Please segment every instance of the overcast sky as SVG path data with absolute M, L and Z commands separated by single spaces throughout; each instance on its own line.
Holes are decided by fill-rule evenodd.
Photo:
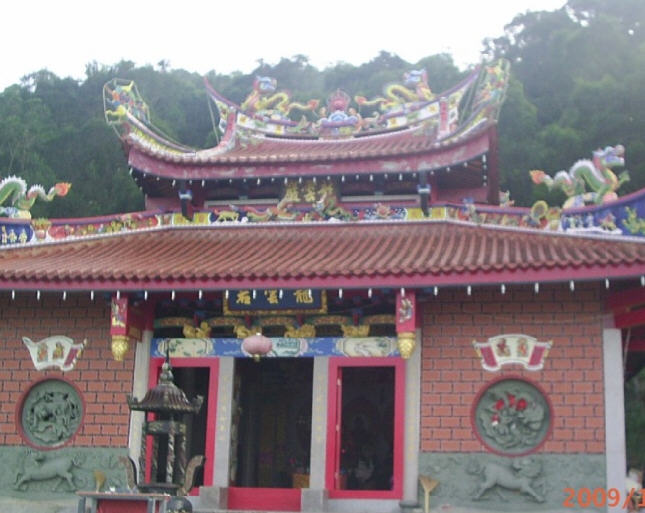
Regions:
M 165 58 L 171 67 L 204 73 L 212 69 L 224 74 L 236 70 L 249 73 L 261 58 L 272 65 L 282 58 L 304 53 L 319 69 L 342 61 L 357 65 L 372 59 L 382 50 L 394 53 L 410 62 L 441 52 L 450 53 L 460 67 L 478 62 L 483 38 L 501 36 L 504 27 L 516 14 L 530 10 L 553 10 L 563 6 L 566 0 L 399 0 L 380 2 L 325 0 L 317 2 L 288 0 L 245 1 L 241 0 L 119 1 L 71 0 L 12 0 L 2 5 L 2 27 L 0 31 L 0 91 L 27 74 L 45 68 L 62 77 L 84 78 L 85 64 L 94 61 L 103 64 L 113 64 L 123 59 L 134 61 L 137 65 L 154 64 Z

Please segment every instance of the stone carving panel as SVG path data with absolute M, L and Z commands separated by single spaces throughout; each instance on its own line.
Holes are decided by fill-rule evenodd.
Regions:
M 19 419 L 21 430 L 25 439 L 30 445 L 40 448 L 51 448 L 60 447 L 70 440 L 79 428 L 81 424 L 83 413 L 83 405 L 80 395 L 72 385 L 62 380 L 56 379 L 48 379 L 37 383 L 25 395 L 20 411 Z
M 599 454 L 535 454 L 513 458 L 503 457 L 489 453 L 423 453 L 419 454 L 419 472 L 440 482 L 432 494 L 431 505 L 439 511 L 451 511 L 523 513 L 563 513 L 568 509 L 562 505 L 565 499 L 564 488 L 582 489 L 606 488 L 605 467 L 605 455 Z M 590 507 L 576 509 L 577 513 L 604 512 L 605 508 Z M 421 494 L 418 499 L 424 504 Z
M 9 471 L 0 473 L 0 505 L 4 496 L 37 501 L 46 500 L 63 500 L 72 499 L 76 505 L 75 490 L 93 491 L 101 484 L 103 490 L 114 489 L 122 491 L 128 491 L 125 472 L 119 461 L 119 457 L 126 456 L 126 448 L 84 448 L 66 447 L 61 449 L 40 451 L 22 446 L 0 447 L 0 460 Z M 35 504 L 28 511 L 40 511 Z M 6 511 L 0 506 L 0 511 Z
M 545 395 L 534 385 L 522 379 L 509 378 L 495 381 L 482 390 L 475 400 L 472 418 L 475 433 L 482 443 L 492 452 L 503 455 L 516 456 L 533 452 L 544 442 L 550 431 L 552 415 L 550 406 Z

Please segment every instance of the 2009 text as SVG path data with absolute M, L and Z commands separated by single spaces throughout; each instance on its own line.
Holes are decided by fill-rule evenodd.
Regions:
M 630 505 L 635 505 L 639 507 L 645 507 L 645 495 L 642 495 L 634 488 L 628 491 L 622 492 L 616 488 L 611 488 L 606 490 L 603 488 L 596 488 L 592 490 L 588 488 L 572 489 L 574 488 L 564 488 L 564 492 L 566 496 L 563 502 L 563 507 L 569 507 L 573 508 L 577 507 L 586 508 L 592 506 L 600 508 L 606 506 L 614 507 L 620 506 L 624 509 L 628 509 Z

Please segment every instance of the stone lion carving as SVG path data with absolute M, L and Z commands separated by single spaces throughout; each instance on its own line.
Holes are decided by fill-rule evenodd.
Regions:
M 543 494 L 544 490 L 537 491 L 538 486 L 534 483 L 542 472 L 542 465 L 536 458 L 519 458 L 512 461 L 510 465 L 503 465 L 498 463 L 490 462 L 482 464 L 477 461 L 473 461 L 468 469 L 468 473 L 481 476 L 483 479 L 477 486 L 473 494 L 473 500 L 480 500 L 487 491 L 494 489 L 501 495 L 499 488 L 519 491 L 529 496 L 536 501 L 542 503 L 545 499 Z
M 19 490 L 26 490 L 29 485 L 33 482 L 42 481 L 56 480 L 53 484 L 51 491 L 57 491 L 58 487 L 65 481 L 70 491 L 74 491 L 76 488 L 72 471 L 74 467 L 78 467 L 81 465 L 79 456 L 66 456 L 60 455 L 47 458 L 43 453 L 34 453 L 27 451 L 24 455 L 21 465 L 21 469 L 16 475 L 16 480 L 14 485 L 14 489 Z

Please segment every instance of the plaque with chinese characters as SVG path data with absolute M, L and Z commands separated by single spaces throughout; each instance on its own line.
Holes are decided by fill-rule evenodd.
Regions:
M 258 315 L 275 313 L 296 314 L 301 313 L 322 314 L 327 312 L 327 304 L 325 291 L 310 289 L 267 289 L 261 290 L 243 289 L 229 292 L 223 304 L 223 315 L 232 315 L 249 314 Z

